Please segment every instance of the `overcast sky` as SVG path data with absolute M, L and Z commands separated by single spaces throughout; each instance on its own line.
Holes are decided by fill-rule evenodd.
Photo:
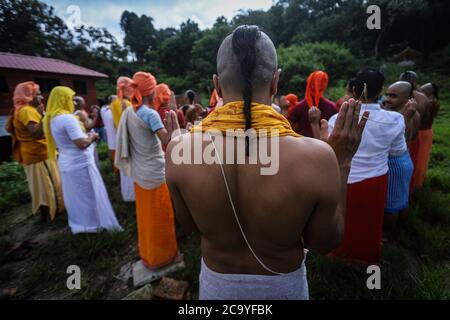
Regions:
M 120 18 L 122 13 L 126 10 L 135 12 L 138 16 L 144 14 L 150 16 L 154 19 L 154 25 L 157 29 L 161 28 L 172 27 L 179 28 L 180 24 L 188 19 L 195 21 L 201 29 L 210 28 L 214 23 L 216 18 L 223 15 L 229 20 L 241 9 L 269 9 L 272 4 L 272 0 L 193 0 L 189 1 L 183 0 L 97 0 L 41 0 L 45 3 L 54 7 L 58 16 L 65 20 L 71 15 L 66 11 L 71 5 L 75 5 L 80 8 L 81 18 L 81 23 L 89 26 L 100 27 L 105 27 L 122 43 L 124 35 L 120 28 Z

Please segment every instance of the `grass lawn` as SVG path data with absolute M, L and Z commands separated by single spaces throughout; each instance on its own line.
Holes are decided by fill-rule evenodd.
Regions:
M 68 228 L 66 215 L 58 216 L 53 223 L 41 223 L 38 218 L 30 216 L 30 199 L 23 170 L 15 163 L 0 165 L 0 289 L 17 288 L 16 299 L 121 299 L 133 290 L 131 282 L 125 283 L 118 278 L 121 266 L 138 260 L 134 204 L 125 204 L 121 200 L 118 178 L 111 171 L 106 145 L 102 143 L 99 147 L 102 173 L 117 216 L 125 231 L 121 233 L 106 233 L 72 236 Z M 424 188 L 414 193 L 410 217 L 399 229 L 395 240 L 383 245 L 381 272 L 381 290 L 368 290 L 365 282 L 369 276 L 364 268 L 346 265 L 312 252 L 308 255 L 307 265 L 311 299 L 450 299 L 450 102 L 450 95 L 441 98 L 441 111 L 434 127 L 434 142 L 428 177 Z M 185 237 L 177 227 L 180 248 L 185 256 L 187 269 L 170 276 L 176 279 L 189 281 L 193 299 L 197 298 L 200 261 L 199 236 Z M 66 270 L 69 265 L 78 265 L 81 269 L 82 283 L 81 290 L 68 290 L 66 286 L 67 275 Z M 23 255 L 12 256 L 7 254 L 11 246 L 26 240 L 32 241 L 32 249 Z

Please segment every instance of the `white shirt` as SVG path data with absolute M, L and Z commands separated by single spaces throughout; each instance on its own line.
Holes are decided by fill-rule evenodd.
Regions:
M 387 111 L 381 108 L 379 104 L 363 104 L 361 108 L 360 119 L 365 111 L 369 111 L 370 115 L 365 127 L 362 137 L 360 145 L 352 160 L 350 173 L 348 180 L 348 184 L 356 183 L 371 178 L 382 176 L 388 172 L 388 155 L 396 156 L 404 154 L 407 150 L 405 135 L 405 124 L 403 116 L 397 112 Z M 332 133 L 338 113 L 330 118 L 329 123 L 329 134 Z
M 58 166 L 61 172 L 66 172 L 80 169 L 92 164 L 95 165 L 94 151 L 95 147 L 93 143 L 87 149 L 81 149 L 72 141 L 84 138 L 88 138 L 87 134 L 82 131 L 80 123 L 74 115 L 66 114 L 55 116 L 51 121 L 50 128 L 57 147 L 59 152 L 58 157 Z
M 277 105 L 273 103 L 272 102 L 272 107 L 276 112 L 281 113 L 281 108 Z
M 106 131 L 108 148 L 110 150 L 115 150 L 116 148 L 116 130 L 112 114 L 112 112 L 109 106 L 105 107 L 101 107 L 101 115 L 104 125 Z

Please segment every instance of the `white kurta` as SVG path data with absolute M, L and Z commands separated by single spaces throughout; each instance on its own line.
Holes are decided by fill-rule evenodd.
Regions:
M 123 230 L 117 220 L 112 207 L 103 181 L 95 162 L 94 152 L 95 150 L 93 145 L 83 150 L 78 148 L 73 141 L 87 136 L 81 129 L 80 125 L 77 119 L 72 115 L 58 115 L 51 120 L 51 128 L 52 134 L 59 152 L 58 165 L 60 170 L 64 201 L 68 213 L 69 223 L 72 233 L 93 233 L 102 230 L 119 231 Z
M 116 130 L 113 119 L 112 112 L 109 106 L 108 106 L 101 108 L 101 114 L 104 125 L 106 132 L 108 148 L 110 150 L 115 150 L 116 148 Z
M 102 109 L 102 117 L 106 130 L 107 139 L 108 145 L 109 150 L 116 150 L 116 130 L 111 110 L 109 106 Z M 120 174 L 121 190 L 122 198 L 124 202 L 135 202 L 134 180 L 133 178 L 124 174 L 121 169 Z

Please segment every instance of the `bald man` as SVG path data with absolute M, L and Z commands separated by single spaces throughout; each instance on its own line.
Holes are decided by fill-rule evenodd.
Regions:
M 384 238 L 386 240 L 393 236 L 398 222 L 399 215 L 407 215 L 409 204 L 409 189 L 413 172 L 413 164 L 409 152 L 405 151 L 402 155 L 389 155 L 388 164 L 389 169 L 388 174 L 388 190 L 385 208 L 384 227 Z M 384 105 L 386 110 L 392 111 L 402 114 L 404 118 L 406 130 L 405 131 L 405 138 L 408 146 L 419 132 L 420 126 L 420 116 L 416 110 L 417 104 L 414 99 L 411 99 L 412 95 L 412 86 L 409 82 L 399 81 L 389 86 L 385 95 Z
M 386 91 L 384 105 L 388 110 L 400 113 L 404 116 L 406 129 L 405 136 L 408 146 L 417 135 L 420 129 L 421 123 L 421 118 L 417 108 L 418 104 L 412 96 L 413 89 L 411 83 L 404 81 L 398 81 L 390 86 Z
M 419 91 L 418 82 L 418 77 L 416 73 L 412 71 L 407 71 L 403 73 L 402 73 L 399 80 L 402 81 L 408 82 L 411 84 L 412 88 L 412 96 L 417 102 L 417 110 L 422 119 L 426 118 L 429 113 L 429 100 L 425 94 Z
M 419 88 L 420 92 L 424 93 L 430 101 L 429 113 L 422 119 L 421 129 L 419 133 L 420 137 L 421 149 L 422 152 L 419 152 L 417 160 L 417 173 L 415 174 L 415 178 L 416 185 L 421 186 L 427 175 L 428 168 L 430 156 L 432 148 L 433 136 L 433 127 L 434 120 L 437 116 L 439 111 L 439 105 L 437 100 L 439 91 L 437 86 L 432 83 L 428 83 Z
M 91 119 L 86 109 L 86 103 L 84 98 L 80 96 L 75 96 L 73 99 L 75 110 L 74 114 L 77 116 L 84 125 L 87 132 L 91 131 L 95 126 L 96 123 L 98 119 L 98 115 L 99 115 L 98 109 L 94 108 L 93 107 L 92 117 Z
M 178 137 L 169 144 L 167 151 L 166 176 L 173 202 L 177 219 L 187 232 L 200 232 L 202 256 L 199 295 L 199 299 L 305 299 L 309 297 L 305 265 L 305 248 L 324 254 L 328 253 L 342 241 L 346 206 L 346 186 L 351 160 L 359 144 L 368 113 L 358 124 L 360 106 L 353 101 L 344 104 L 335 130 L 327 142 L 301 137 L 292 130 L 288 121 L 271 108 L 272 96 L 276 94 L 280 72 L 277 66 L 276 50 L 270 38 L 255 26 L 240 26 L 222 42 L 217 55 L 217 74 L 212 77 L 218 94 L 225 104 L 204 120 L 201 128 L 194 127 L 193 132 Z M 279 161 L 279 171 L 273 175 L 261 175 L 263 163 L 258 159 L 256 164 L 249 164 L 249 156 L 255 156 L 251 148 L 236 148 L 245 138 L 236 136 L 219 147 L 211 144 L 210 138 L 219 139 L 230 129 L 272 128 L 281 128 L 280 136 L 272 136 L 266 141 L 269 148 L 276 138 L 279 142 L 279 152 L 272 151 Z M 232 161 L 223 166 L 220 157 L 214 164 L 178 164 L 175 160 L 176 151 L 182 147 L 188 153 L 200 154 L 213 147 L 221 154 L 231 156 Z M 196 153 L 193 146 L 198 134 L 205 139 Z M 206 125 L 216 130 L 216 134 L 203 132 Z M 245 158 L 245 164 L 236 164 L 236 158 Z M 323 126 L 326 137 L 327 124 L 325 120 Z M 198 194 L 202 194 L 202 201 L 198 201 Z M 246 146 L 253 144 L 246 139 Z
M 438 87 L 433 83 L 427 83 L 419 88 L 420 92 L 424 93 L 430 101 L 430 111 L 429 116 L 422 120 L 423 124 L 424 122 L 423 127 L 425 129 L 432 129 L 433 122 L 437 115 L 439 111 L 438 97 L 439 91 Z
M 417 102 L 417 110 L 421 117 L 421 127 L 417 136 L 412 142 L 410 149 L 410 153 L 414 164 L 414 171 L 411 185 L 411 189 L 422 187 L 425 179 L 427 160 L 430 154 L 432 141 L 432 132 L 429 126 L 429 122 L 431 111 L 431 106 L 430 101 L 426 95 L 419 91 L 418 82 L 418 77 L 416 73 L 412 71 L 407 71 L 400 76 L 400 80 L 409 82 L 413 87 L 413 93 L 412 95 Z

